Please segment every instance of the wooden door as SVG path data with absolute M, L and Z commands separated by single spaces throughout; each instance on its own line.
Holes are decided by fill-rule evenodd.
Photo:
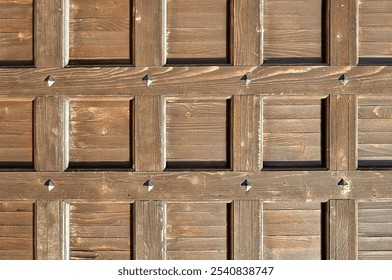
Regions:
M 392 255 L 392 141 L 392 99 L 389 94 L 392 83 L 392 38 L 389 33 L 392 22 L 392 2 L 377 0 L 304 0 L 300 1 L 256 0 L 90 0 L 0 0 L 0 259 L 390 259 Z

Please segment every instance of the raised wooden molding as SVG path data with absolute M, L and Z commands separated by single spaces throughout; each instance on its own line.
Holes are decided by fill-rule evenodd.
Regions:
M 137 260 L 162 260 L 166 259 L 166 203 L 162 201 L 135 201 L 134 206 L 134 258 Z

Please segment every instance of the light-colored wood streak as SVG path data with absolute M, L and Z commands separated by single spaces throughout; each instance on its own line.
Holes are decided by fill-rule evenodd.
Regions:
M 128 203 L 80 203 L 72 203 L 70 206 L 70 255 L 71 259 L 130 259 L 132 250 L 132 236 L 131 232 L 132 226 L 132 204 Z
M 69 45 L 70 43 L 69 57 L 72 63 L 78 63 L 78 61 L 93 64 L 103 60 L 109 63 L 117 63 L 122 61 L 129 64 L 131 61 L 131 38 L 132 32 L 130 0 L 91 1 L 79 0 L 70 0 L 70 36 Z

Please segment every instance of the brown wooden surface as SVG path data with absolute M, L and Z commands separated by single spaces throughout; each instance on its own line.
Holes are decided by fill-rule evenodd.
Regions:
M 133 252 L 135 260 L 157 260 L 166 259 L 166 237 L 167 209 L 166 203 L 161 201 L 137 201 L 135 204 L 134 224 L 135 228 L 134 233 L 134 245 Z
M 0 260 L 13 260 L 17 259 L 26 260 L 32 260 L 34 257 L 34 250 L 33 215 L 33 203 L 25 202 L 0 202 Z
M 34 134 L 35 138 L 34 145 L 34 163 L 36 171 L 63 171 L 68 168 L 69 152 L 68 148 L 69 118 L 69 105 L 67 100 L 62 97 L 37 97 L 34 101 L 34 115 L 35 125 Z
M 173 203 L 167 203 L 167 259 L 213 259 L 227 259 L 229 253 L 228 242 L 229 244 L 228 229 L 228 205 L 225 203 L 210 203 L 210 204 L 194 202 L 186 203 L 187 202 Z M 191 256 L 189 252 L 193 253 Z
M 0 2 L 0 65 L 12 65 L 14 64 L 18 65 L 22 64 L 29 65 L 33 64 L 33 6 L 33 0 L 19 0 L 15 1 L 5 0 Z
M 69 6 L 69 14 L 70 18 L 69 27 L 69 57 L 72 64 L 84 63 L 92 64 L 99 63 L 125 63 L 130 64 L 131 60 L 131 34 L 132 36 L 131 11 L 130 0 L 100 0 L 96 1 L 78 0 L 71 0 Z
M 132 242 L 133 238 L 131 233 L 132 229 L 132 204 L 128 203 L 71 203 L 70 208 L 70 259 L 80 260 L 83 259 L 131 259 L 132 255 Z

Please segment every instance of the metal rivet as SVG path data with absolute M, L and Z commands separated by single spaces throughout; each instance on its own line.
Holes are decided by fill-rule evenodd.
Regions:
M 251 84 L 251 82 L 250 73 L 248 73 L 244 75 L 241 79 L 242 82 L 247 86 Z
M 344 74 L 340 76 L 339 79 L 338 79 L 341 84 L 345 86 L 349 81 L 348 77 Z
M 338 182 L 338 186 L 342 189 L 344 190 L 345 189 L 349 186 L 349 184 L 346 180 L 342 179 Z
M 247 193 L 252 187 L 250 183 L 250 182 L 247 181 L 249 180 L 245 180 L 241 185 L 241 186 Z
M 153 81 L 150 75 L 149 76 L 148 74 L 144 76 L 142 80 L 143 81 L 144 81 L 148 88 L 149 87 L 152 85 Z
M 47 77 L 46 77 L 44 81 L 45 81 L 48 87 L 50 87 L 55 83 L 54 79 L 50 76 L 49 76 Z
M 148 192 L 150 192 L 154 187 L 154 185 L 151 180 L 147 180 L 143 185 L 145 187 L 146 187 Z
M 50 191 L 54 189 L 55 187 L 54 183 L 53 183 L 50 179 L 46 181 L 44 185 L 47 187 L 48 191 Z

